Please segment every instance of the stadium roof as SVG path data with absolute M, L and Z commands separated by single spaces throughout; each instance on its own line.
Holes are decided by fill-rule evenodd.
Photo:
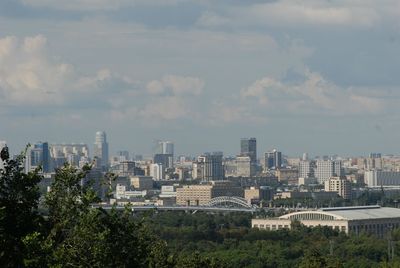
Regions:
M 280 218 L 285 219 L 293 219 L 306 220 L 317 219 L 319 218 L 325 220 L 359 220 L 372 219 L 395 218 L 400 218 L 400 209 L 387 207 L 373 206 L 357 206 L 355 207 L 343 207 L 323 208 L 318 210 L 308 211 L 296 212 L 281 216 Z M 330 217 L 315 217 L 319 215 L 324 215 Z

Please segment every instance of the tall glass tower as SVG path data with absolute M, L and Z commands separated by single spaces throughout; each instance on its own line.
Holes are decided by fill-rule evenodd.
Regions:
M 256 138 L 242 138 L 240 143 L 241 151 L 241 156 L 249 156 L 252 164 L 255 164 L 257 161 L 257 145 Z
M 109 158 L 108 145 L 106 135 L 107 134 L 103 131 L 100 131 L 96 132 L 94 147 L 94 157 L 96 157 L 97 158 L 98 166 L 104 168 L 102 169 L 107 169 L 108 165 Z

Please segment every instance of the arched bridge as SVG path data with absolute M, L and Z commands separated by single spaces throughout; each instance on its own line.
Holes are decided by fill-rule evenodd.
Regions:
M 205 206 L 216 207 L 236 207 L 249 208 L 249 209 L 253 208 L 252 206 L 248 204 L 247 200 L 241 197 L 233 196 L 219 196 L 221 197 L 216 197 L 210 200 L 208 204 Z

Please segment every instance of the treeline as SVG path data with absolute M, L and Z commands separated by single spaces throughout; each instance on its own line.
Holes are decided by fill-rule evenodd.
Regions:
M 266 231 L 250 228 L 252 214 L 243 213 L 221 214 L 149 211 L 132 214 L 128 207 L 125 211 L 107 210 L 99 208 L 91 208 L 91 204 L 98 201 L 96 194 L 88 183 L 83 183 L 89 171 L 89 166 L 80 171 L 70 166 L 65 166 L 57 171 L 51 191 L 42 198 L 39 193 L 38 184 L 42 178 L 39 174 L 39 170 L 26 174 L 23 170 L 23 156 L 11 160 L 6 149 L 1 151 L 1 158 L 4 162 L 4 168 L 0 170 L 0 267 L 200 267 L 400 267 L 400 230 L 394 230 L 389 240 L 366 235 L 356 236 L 348 236 L 326 227 L 309 229 L 296 223 L 293 230 Z

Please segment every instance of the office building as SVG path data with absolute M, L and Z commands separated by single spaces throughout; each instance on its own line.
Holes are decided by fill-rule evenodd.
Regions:
M 275 174 L 278 179 L 278 181 L 282 182 L 283 181 L 287 182 L 290 184 L 298 184 L 299 172 L 297 169 L 291 168 L 292 169 L 286 168 L 280 168 L 282 169 L 277 169 L 275 172 Z
M 200 172 L 202 177 L 201 176 L 202 181 L 208 181 L 223 180 L 224 178 L 224 169 L 222 161 L 223 156 L 222 152 L 215 152 L 213 153 L 206 153 L 201 156 L 198 157 L 197 163 L 200 168 L 202 168 L 202 171 Z
M 265 170 L 278 169 L 282 167 L 282 153 L 275 149 L 273 150 L 265 153 L 264 156 L 264 166 Z
M 159 148 L 158 153 L 163 154 L 167 154 L 174 155 L 174 143 L 170 141 L 159 141 Z
M 135 190 L 140 191 L 145 190 L 149 190 L 153 189 L 153 181 L 152 177 L 148 176 L 133 176 L 131 177 L 130 178 L 130 184 Z
M 241 151 L 240 152 L 240 156 L 246 156 L 250 157 L 252 165 L 256 165 L 257 161 L 257 145 L 256 138 L 242 138 L 240 143 L 240 147 Z
M 325 181 L 325 191 L 328 192 L 335 192 L 344 199 L 350 200 L 352 196 L 351 183 L 347 179 L 339 177 L 331 177 L 329 180 Z
M 137 175 L 135 172 L 136 170 L 136 165 L 134 161 L 121 161 L 117 163 L 110 167 L 110 172 L 111 172 L 119 176 L 126 177 Z
M 236 176 L 241 177 L 250 177 L 254 176 L 256 167 L 251 163 L 251 158 L 248 156 L 240 156 L 236 157 Z
M 317 160 L 316 163 L 316 167 L 314 172 L 315 176 L 320 184 L 323 184 L 332 177 L 339 177 L 343 176 L 343 170 L 342 166 L 341 161 L 337 160 L 334 161 L 330 160 Z
M 306 160 L 301 160 L 299 164 L 299 177 L 306 178 L 310 178 L 314 177 L 314 174 L 315 162 Z
M 61 144 L 50 144 L 49 149 L 50 147 L 50 154 L 52 161 L 52 167 L 53 169 L 62 167 L 66 162 L 73 166 L 80 167 L 83 162 L 89 163 L 89 150 L 87 145 L 83 143 L 70 143 L 68 144 L 64 143 Z
M 173 166 L 173 155 L 171 154 L 155 154 L 153 158 L 153 163 L 162 165 L 165 168 L 163 169 L 172 168 Z
M 106 133 L 103 131 L 96 132 L 94 147 L 94 156 L 97 160 L 97 166 L 105 170 L 108 168 L 109 154 L 109 147 L 107 141 Z
M 149 175 L 154 178 L 153 179 L 157 181 L 159 180 L 163 180 L 165 179 L 165 175 L 164 168 L 162 164 L 150 164 L 150 173 Z
M 26 163 L 26 169 L 28 172 L 33 170 L 41 166 L 42 172 L 47 173 L 51 171 L 50 168 L 50 155 L 49 146 L 47 142 L 37 142 L 32 146 L 28 148 Z
M 221 196 L 234 196 L 243 197 L 243 189 L 240 187 L 232 186 L 231 182 L 225 181 L 211 181 L 206 185 L 187 185 L 180 187 L 176 189 L 176 201 L 177 205 L 186 206 L 198 206 L 207 205 L 210 201 L 213 198 Z
M 347 234 L 351 233 L 355 234 L 366 233 L 373 234 L 382 237 L 393 229 L 400 227 L 400 209 L 394 208 L 375 206 L 360 206 L 358 207 L 342 207 L 322 208 L 318 210 L 315 210 L 296 212 L 284 215 L 277 218 L 263 218 L 252 219 L 252 227 L 255 228 L 270 230 L 291 229 L 291 225 L 293 221 L 300 221 L 300 223 L 308 227 L 327 226 Z

